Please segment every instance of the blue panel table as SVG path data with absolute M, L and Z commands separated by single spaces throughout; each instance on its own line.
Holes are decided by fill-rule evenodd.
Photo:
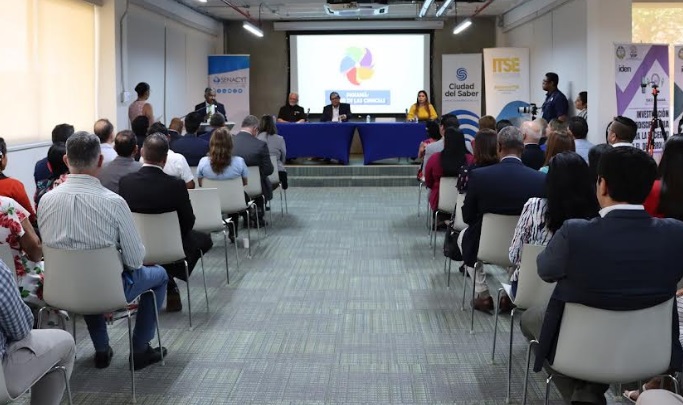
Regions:
M 399 122 L 395 123 L 356 123 L 363 148 L 364 158 L 364 163 L 368 164 L 381 159 L 407 157 L 416 157 L 420 143 L 427 138 L 426 128 L 424 123 L 416 123 Z
M 287 151 L 287 158 L 312 157 L 328 158 L 337 160 L 346 165 L 349 161 L 350 149 L 356 125 L 355 123 L 327 123 L 277 123 L 278 134 L 285 139 Z

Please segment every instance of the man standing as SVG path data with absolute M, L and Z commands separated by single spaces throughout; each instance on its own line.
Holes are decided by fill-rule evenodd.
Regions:
M 163 168 L 166 163 L 168 151 L 168 141 L 165 135 L 158 133 L 147 136 L 143 145 L 142 153 L 145 163 L 139 171 L 127 175 L 120 179 L 119 193 L 127 203 L 132 212 L 148 214 L 157 214 L 175 211 L 177 212 L 184 249 L 188 265 L 188 274 L 192 271 L 200 257 L 200 251 L 205 254 L 213 246 L 209 235 L 193 231 L 195 218 L 187 189 L 182 180 L 164 173 Z M 182 310 L 179 291 L 174 278 L 187 281 L 183 262 L 177 262 L 169 264 L 162 263 L 169 276 L 167 291 L 167 302 L 166 311 L 175 312 Z
M 126 298 L 130 302 L 143 292 L 151 289 L 156 295 L 157 304 L 161 305 L 165 298 L 167 279 L 166 273 L 161 266 L 143 266 L 145 249 L 135 226 L 131 212 L 123 198 L 103 187 L 96 177 L 102 165 L 99 139 L 95 135 L 84 132 L 77 132 L 67 141 L 65 160 L 70 172 L 67 181 L 43 196 L 38 213 L 39 223 L 43 244 L 55 249 L 74 250 L 97 249 L 115 245 L 120 250 L 123 263 L 122 281 Z M 135 370 L 140 369 L 161 360 L 161 352 L 167 353 L 165 348 L 152 348 L 149 344 L 155 333 L 155 311 L 160 309 L 154 306 L 154 300 L 148 293 L 140 298 L 133 338 L 133 354 Z M 84 318 L 95 348 L 95 367 L 107 368 L 114 353 L 109 343 L 104 315 L 86 315 Z
M 657 176 L 656 162 L 644 152 L 636 148 L 618 147 L 607 151 L 602 155 L 598 167 L 597 197 L 601 207 L 600 216 L 591 220 L 571 219 L 564 222 L 537 260 L 538 274 L 544 281 L 557 283 L 548 304 L 531 308 L 522 315 L 521 326 L 525 335 L 540 342 L 536 349 L 535 371 L 540 371 L 546 359 L 552 367 L 554 349 L 565 304 L 569 302 L 612 311 L 628 311 L 648 308 L 674 298 L 677 284 L 683 276 L 683 267 L 673 264 L 683 262 L 683 250 L 679 247 L 683 236 L 683 223 L 672 219 L 654 219 L 643 209 L 643 204 Z M 572 403 L 605 404 L 605 392 L 609 386 L 569 378 L 573 388 Z M 682 357 L 676 309 L 674 305 L 671 370 L 680 370 Z
M 134 157 L 138 152 L 138 148 L 136 138 L 132 131 L 125 130 L 118 133 L 115 138 L 114 146 L 117 156 L 111 163 L 100 170 L 98 177 L 102 185 L 115 193 L 119 194 L 119 180 L 124 176 L 130 173 L 136 172 L 142 167 L 142 163 L 135 161 Z
M 522 132 L 514 126 L 503 128 L 498 134 L 498 155 L 501 159 L 499 163 L 490 166 L 478 168 L 470 172 L 468 178 L 468 190 L 462 208 L 463 220 L 469 226 L 463 231 L 462 248 L 463 261 L 469 274 L 475 281 L 475 290 L 477 294 L 472 303 L 475 309 L 483 311 L 493 310 L 493 302 L 486 283 L 486 275 L 483 268 L 474 268 L 477 259 L 483 216 L 488 213 L 507 215 L 520 215 L 524 205 L 530 197 L 544 197 L 545 174 L 525 166 L 520 159 L 524 149 Z M 503 297 L 501 311 L 509 310 L 510 306 L 509 298 Z
M 205 102 L 200 103 L 195 106 L 195 112 L 199 114 L 202 119 L 202 121 L 206 121 L 209 117 L 209 113 L 213 114 L 214 113 L 219 112 L 225 116 L 227 116 L 225 108 L 222 103 L 217 102 L 216 97 L 216 92 L 214 88 L 207 87 L 204 94 Z
M 542 117 L 549 123 L 552 119 L 556 119 L 565 122 L 568 116 L 568 101 L 565 95 L 558 89 L 559 77 L 555 72 L 547 72 L 541 86 L 545 92 L 546 90 L 546 97 L 544 102 L 542 105 Z
M 60 124 L 55 126 L 52 132 L 52 143 L 53 145 L 66 142 L 69 137 L 74 134 L 74 127 L 69 124 Z M 51 172 L 48 166 L 48 159 L 46 157 L 36 162 L 34 170 L 34 179 L 35 183 L 47 179 L 51 176 Z
M 545 158 L 545 154 L 539 145 L 539 143 L 541 136 L 541 127 L 536 121 L 527 121 L 521 124 L 521 131 L 523 134 L 524 150 L 521 156 L 522 163 L 526 166 L 535 170 L 539 170 L 544 164 Z
M 622 116 L 618 116 L 613 119 L 608 129 L 607 142 L 613 146 L 613 147 L 632 146 L 637 134 L 637 124 L 630 118 Z
M 115 159 L 117 155 L 113 147 L 114 139 L 114 127 L 108 119 L 98 119 L 94 125 L 94 133 L 100 139 L 101 145 L 101 151 L 103 158 L 103 167 Z
M 347 122 L 351 115 L 351 111 L 349 103 L 340 103 L 340 95 L 336 92 L 332 92 L 330 95 L 331 104 L 324 107 L 321 119 L 319 120 L 322 122 Z
M 298 104 L 299 97 L 297 93 L 293 92 L 288 95 L 288 103 L 281 107 L 278 114 L 277 122 L 282 122 L 301 123 L 307 121 L 307 116 L 304 111 L 304 109 L 300 106 Z
M 197 134 L 201 124 L 202 118 L 200 114 L 194 112 L 189 114 L 185 118 L 186 134 L 181 138 L 171 144 L 171 150 L 185 157 L 185 158 L 189 166 L 197 166 L 202 157 L 206 156 L 209 150 L 209 142 L 198 137 Z

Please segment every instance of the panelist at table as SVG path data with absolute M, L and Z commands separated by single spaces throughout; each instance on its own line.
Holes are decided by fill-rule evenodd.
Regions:
M 325 106 L 320 120 L 322 122 L 347 122 L 351 114 L 350 104 L 340 102 L 340 95 L 336 92 L 332 92 L 330 95 L 331 104 Z
M 433 106 L 429 101 L 429 96 L 425 90 L 418 91 L 417 99 L 416 103 L 411 106 L 409 111 L 407 115 L 407 120 L 412 121 L 416 119 L 419 121 L 423 121 L 434 120 L 437 118 L 437 114 Z
M 209 112 L 213 113 L 220 112 L 224 117 L 227 116 L 225 108 L 223 104 L 216 101 L 216 90 L 212 88 L 207 87 L 204 94 L 205 102 L 200 103 L 195 106 L 195 112 L 199 113 L 203 118 L 205 122 L 209 117 Z
M 285 105 L 280 108 L 277 119 L 277 122 L 301 123 L 306 121 L 307 117 L 306 113 L 302 107 L 298 105 L 299 97 L 297 93 L 293 92 L 288 95 L 288 101 Z

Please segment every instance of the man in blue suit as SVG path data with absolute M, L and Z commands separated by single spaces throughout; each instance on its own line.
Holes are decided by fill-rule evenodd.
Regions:
M 340 103 L 340 95 L 336 92 L 332 92 L 330 95 L 331 104 L 325 106 L 320 120 L 322 122 L 347 122 L 351 116 L 351 111 L 349 103 Z
M 615 311 L 629 311 L 651 307 L 674 298 L 678 281 L 683 277 L 683 250 L 680 245 L 683 238 L 683 223 L 677 220 L 652 218 L 644 209 L 643 204 L 657 175 L 657 165 L 649 155 L 637 148 L 613 148 L 602 155 L 598 168 L 597 197 L 601 207 L 600 217 L 591 220 L 573 219 L 567 220 L 555 234 L 546 248 L 537 258 L 538 274 L 545 282 L 558 282 L 547 305 L 531 308 L 522 315 L 521 322 L 522 330 L 527 337 L 538 340 L 534 370 L 540 371 L 545 361 L 552 364 L 565 303 L 577 303 L 592 307 Z M 609 386 L 579 380 L 569 379 L 573 389 L 572 404 L 606 404 L 604 393 Z M 677 312 L 675 304 L 673 314 L 671 371 L 680 371 L 683 358 L 680 344 Z
M 462 246 L 463 261 L 469 274 L 475 281 L 475 290 L 477 294 L 472 303 L 475 309 L 490 312 L 493 308 L 493 300 L 490 296 L 483 268 L 474 269 L 477 258 L 483 215 L 489 213 L 508 215 L 520 215 L 524 205 L 530 197 L 544 197 L 545 175 L 522 164 L 521 156 L 524 150 L 523 135 L 518 128 L 511 126 L 503 129 L 498 133 L 498 152 L 500 163 L 490 166 L 475 169 L 470 172 L 468 178 L 468 191 L 462 207 L 463 220 L 469 226 L 463 231 Z M 509 298 L 505 297 L 501 302 L 501 310 L 508 311 L 511 307 Z
M 197 166 L 199 161 L 202 157 L 206 156 L 209 150 L 209 142 L 196 136 L 202 121 L 202 117 L 199 113 L 193 112 L 185 117 L 186 134 L 179 139 L 171 143 L 171 150 L 184 156 L 187 161 L 189 166 Z

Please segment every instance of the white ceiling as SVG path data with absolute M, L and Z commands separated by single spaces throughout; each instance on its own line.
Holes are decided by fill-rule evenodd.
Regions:
M 326 14 L 323 9 L 324 0 L 302 0 L 286 2 L 282 0 L 225 0 L 249 15 L 255 20 L 259 20 L 259 11 L 261 20 L 281 20 L 285 21 L 300 20 L 337 19 Z M 202 13 L 220 20 L 242 20 L 246 18 L 220 0 L 209 0 L 205 3 L 195 0 L 176 0 Z M 391 19 L 412 19 L 417 18 L 418 11 L 422 5 L 423 1 L 400 1 L 390 0 L 388 15 L 374 18 Z M 457 11 L 457 16 L 470 16 L 486 2 L 478 2 L 457 1 L 449 7 L 449 12 L 440 18 L 451 18 L 455 16 Z M 498 16 L 528 0 L 495 0 L 479 15 L 490 16 Z M 435 0 L 425 18 L 434 18 L 435 12 L 441 1 Z

